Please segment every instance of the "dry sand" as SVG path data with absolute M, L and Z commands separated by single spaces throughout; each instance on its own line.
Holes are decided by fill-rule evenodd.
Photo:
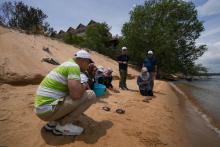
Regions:
M 89 146 L 104 147 L 165 147 L 173 147 L 208 146 L 216 147 L 220 145 L 220 141 L 211 129 L 210 130 L 196 113 L 188 107 L 185 109 L 186 102 L 184 98 L 173 90 L 166 81 L 156 81 L 155 88 L 155 97 L 148 103 L 142 102 L 143 98 L 139 93 L 136 84 L 136 79 L 130 79 L 127 81 L 130 91 L 107 91 L 106 95 L 100 99 L 97 103 L 93 105 L 82 115 L 78 124 L 86 129 L 82 136 L 74 137 L 53 136 L 50 132 L 45 132 L 42 128 L 45 123 L 36 117 L 33 110 L 34 95 L 38 85 L 31 85 L 30 83 L 35 84 L 55 66 L 47 63 L 40 63 L 41 58 L 45 56 L 51 56 L 62 62 L 71 57 L 74 51 L 77 51 L 78 49 L 55 40 L 53 40 L 40 36 L 25 35 L 13 30 L 10 30 L 0 27 L 0 65 L 1 69 L 0 76 L 0 82 L 9 84 L 0 84 L 0 146 L 28 147 L 47 146 L 76 146 L 85 147 Z M 92 52 L 92 55 L 96 63 L 100 64 L 106 67 L 111 66 L 114 71 L 114 75 L 118 77 L 118 68 L 116 62 L 102 55 Z M 52 53 L 51 55 L 41 50 L 43 46 L 49 47 Z M 118 114 L 114 111 L 118 108 L 125 109 L 125 114 Z M 129 67 L 129 72 L 133 77 L 139 73 Z M 112 110 L 108 112 L 101 109 L 104 106 L 109 106 Z M 118 80 L 113 80 L 114 87 L 118 87 Z

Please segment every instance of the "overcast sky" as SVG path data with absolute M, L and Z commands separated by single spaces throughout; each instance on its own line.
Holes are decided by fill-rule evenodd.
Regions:
M 111 31 L 113 35 L 117 34 L 121 35 L 121 30 L 122 26 L 125 22 L 129 20 L 129 12 L 134 5 L 144 4 L 144 0 L 21 0 L 27 4 L 42 9 L 48 16 L 47 20 L 55 30 L 59 31 L 61 28 L 65 31 L 71 26 L 75 28 L 79 23 L 83 23 L 85 25 L 92 19 L 99 22 L 106 22 L 111 27 Z M 220 72 L 220 0 L 184 0 L 187 1 L 192 1 L 195 5 L 199 15 L 200 20 L 204 21 L 205 30 L 197 41 L 197 44 L 208 44 L 208 50 L 197 62 L 205 65 L 209 67 L 209 71 L 213 72 Z

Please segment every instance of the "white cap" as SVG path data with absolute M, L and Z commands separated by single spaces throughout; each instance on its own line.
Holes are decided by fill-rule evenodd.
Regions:
M 79 50 L 77 53 L 76 51 L 75 57 L 78 58 L 89 59 L 91 63 L 94 63 L 91 58 L 91 57 L 89 53 L 83 49 Z
M 100 65 L 97 67 L 97 71 L 104 72 L 104 67 Z
M 153 54 L 153 51 L 149 50 L 151 51 L 148 51 L 148 54 Z
M 141 72 L 147 72 L 148 71 L 146 67 L 143 67 L 141 70 Z
M 127 47 L 122 47 L 122 50 L 127 50 Z

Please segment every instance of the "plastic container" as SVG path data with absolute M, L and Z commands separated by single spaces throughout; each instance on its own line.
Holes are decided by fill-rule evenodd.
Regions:
M 102 84 L 99 84 L 95 83 L 94 86 L 94 91 L 97 97 L 99 97 L 104 95 L 106 90 L 106 86 Z

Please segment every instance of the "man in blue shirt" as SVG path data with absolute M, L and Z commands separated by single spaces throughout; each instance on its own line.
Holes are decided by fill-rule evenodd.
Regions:
M 153 92 L 154 83 L 154 79 L 156 75 L 154 74 L 158 71 L 157 70 L 156 60 L 153 55 L 153 51 L 149 50 L 151 51 L 148 51 L 147 57 L 145 59 L 143 65 L 144 68 L 145 66 L 148 70 L 150 75 L 150 83 L 151 89 Z
M 127 73 L 128 62 L 129 58 L 127 54 L 127 49 L 126 47 L 122 47 L 122 51 L 121 55 L 117 57 L 117 61 L 119 64 L 119 69 L 120 77 L 119 88 L 122 90 L 128 90 L 126 83 Z

